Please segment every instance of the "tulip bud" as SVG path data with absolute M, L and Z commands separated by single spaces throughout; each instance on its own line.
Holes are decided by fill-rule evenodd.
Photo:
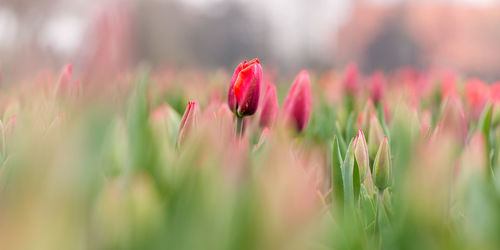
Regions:
M 500 102 L 500 82 L 496 82 L 490 86 L 490 96 L 493 102 Z
M 477 118 L 485 106 L 487 102 L 490 95 L 489 90 L 490 92 L 488 85 L 477 79 L 471 79 L 466 83 L 465 90 L 465 94 L 467 101 L 470 106 L 473 115 Z
M 370 156 L 373 159 L 382 140 L 384 136 L 384 133 L 382 128 L 376 116 L 375 115 L 371 115 L 368 136 L 368 148 Z
M 378 104 L 383 97 L 385 93 L 385 83 L 386 85 L 385 79 L 383 73 L 377 71 L 372 77 L 371 87 L 370 91 L 371 97 L 375 103 L 376 104 Z
M 197 102 L 189 102 L 184 114 L 182 118 L 179 126 L 179 130 L 177 139 L 179 144 L 181 143 L 193 127 L 197 126 L 199 111 Z
M 363 130 L 359 130 L 357 136 L 355 140 L 355 147 L 354 152 L 357 164 L 358 164 L 359 169 L 360 181 L 362 182 L 365 180 L 366 176 L 369 176 L 368 172 L 370 171 L 369 168 L 369 159 L 368 148 L 366 142 L 365 137 L 362 131 Z
M 466 138 L 468 129 L 467 128 L 467 122 L 465 118 L 465 115 L 463 110 L 462 103 L 458 97 L 453 97 L 449 96 L 444 102 L 443 107 L 441 124 L 442 130 L 453 133 L 464 142 Z
M 311 107 L 311 100 L 310 81 L 308 71 L 302 70 L 296 78 L 284 101 L 283 109 L 284 119 L 287 123 L 295 125 L 296 128 L 299 132 L 305 130 L 308 124 L 310 115 Z
M 256 111 L 258 106 L 260 91 L 260 87 L 262 80 L 262 70 L 258 59 L 254 59 L 249 62 L 244 61 L 238 65 L 232 77 L 228 93 L 228 104 L 230 109 L 239 117 L 253 115 Z
M 371 99 L 368 99 L 366 104 L 365 105 L 361 114 L 359 115 L 358 120 L 358 125 L 359 129 L 366 131 L 368 131 L 369 127 L 370 119 L 371 115 L 375 114 L 376 112 L 373 102 Z
M 267 127 L 272 125 L 278 113 L 279 107 L 277 98 L 276 93 L 276 87 L 272 84 L 268 84 L 264 97 L 262 106 L 262 110 L 260 116 L 259 125 L 262 127 Z
M 445 72 L 443 76 L 441 78 L 441 98 L 444 99 L 450 96 L 454 96 L 457 95 L 457 77 L 455 73 L 453 72 Z
M 380 191 L 382 191 L 390 185 L 390 180 L 392 173 L 392 168 L 389 144 L 386 137 L 384 137 L 381 143 L 374 161 L 373 170 L 374 168 L 374 173 L 373 177 L 375 186 L 377 186 Z
M 344 90 L 349 94 L 353 95 L 357 93 L 359 88 L 358 78 L 358 68 L 356 64 L 354 63 L 350 63 L 345 69 L 343 82 Z

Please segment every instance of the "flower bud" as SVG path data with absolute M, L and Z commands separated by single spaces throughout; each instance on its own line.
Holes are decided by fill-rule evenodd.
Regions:
M 375 114 L 376 112 L 373 102 L 371 99 L 368 99 L 364 107 L 362 112 L 358 117 L 358 128 L 365 131 L 368 131 L 369 127 L 370 119 L 371 115 Z
M 440 122 L 443 132 L 448 132 L 453 133 L 456 137 L 461 139 L 463 143 L 466 138 L 468 129 L 467 127 L 467 123 L 464 112 L 461 100 L 457 97 L 452 97 L 450 96 L 444 101 L 441 122 Z
M 385 87 L 386 81 L 382 72 L 378 71 L 372 76 L 370 92 L 371 97 L 375 103 L 377 105 L 384 96 L 385 92 Z
M 368 136 L 368 148 L 370 156 L 373 159 L 382 140 L 384 136 L 384 133 L 382 128 L 376 116 L 375 115 L 371 115 Z
M 283 107 L 283 113 L 285 122 L 295 126 L 295 127 L 299 132 L 305 130 L 308 124 L 310 115 L 311 107 L 311 99 L 310 82 L 309 75 L 307 71 L 303 70 L 299 74 L 295 79 L 295 80 L 285 99 Z
M 258 105 L 260 93 L 260 87 L 262 80 L 262 70 L 258 59 L 254 59 L 249 62 L 244 61 L 238 65 L 232 77 L 228 93 L 228 103 L 230 110 L 240 117 L 252 115 L 256 112 Z
M 178 144 L 182 143 L 182 142 L 193 127 L 197 126 L 198 118 L 199 114 L 199 110 L 197 102 L 189 102 L 184 114 L 181 120 L 179 127 L 178 136 L 177 138 Z
M 374 173 L 373 177 L 375 186 L 381 191 L 382 191 L 390 185 L 390 180 L 392 173 L 392 168 L 390 152 L 390 148 L 386 137 L 384 137 L 381 143 L 374 161 L 373 169 Z
M 262 127 L 267 127 L 272 125 L 275 120 L 279 110 L 278 99 L 277 101 L 276 91 L 276 87 L 272 84 L 268 84 L 264 97 L 262 106 L 262 110 L 260 116 L 259 125 Z
M 490 87 L 490 96 L 493 102 L 500 102 L 500 82 L 494 82 Z
M 466 83 L 465 90 L 465 95 L 467 102 L 470 106 L 473 116 L 477 118 L 478 117 L 488 101 L 490 94 L 488 85 L 477 79 L 471 79 Z
M 359 130 L 357 136 L 355 140 L 355 147 L 354 152 L 357 164 L 358 164 L 359 169 L 360 181 L 362 182 L 365 180 L 366 176 L 369 176 L 368 172 L 370 171 L 369 168 L 369 159 L 368 148 L 366 142 L 365 137 L 362 131 L 363 130 Z
M 359 88 L 358 77 L 359 79 L 358 72 L 358 68 L 356 64 L 354 63 L 350 63 L 346 68 L 344 73 L 344 77 L 343 81 L 344 91 L 348 93 L 349 94 L 353 95 L 357 93 Z

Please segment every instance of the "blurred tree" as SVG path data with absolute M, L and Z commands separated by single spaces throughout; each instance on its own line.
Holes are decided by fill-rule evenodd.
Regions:
M 261 24 L 250 18 L 249 13 L 245 12 L 239 3 L 223 3 L 213 6 L 208 10 L 203 11 L 174 2 L 142 1 L 137 12 L 136 44 L 138 52 L 146 60 L 156 64 L 191 65 L 212 68 L 223 66 L 231 68 L 234 63 L 244 58 L 248 59 L 254 57 L 265 58 L 267 54 L 265 25 Z
M 419 47 L 415 41 L 407 34 L 407 30 L 403 23 L 404 23 L 403 12 L 398 12 L 394 16 L 388 18 L 382 26 L 382 30 L 376 35 L 371 43 L 367 47 L 365 51 L 366 56 L 362 66 L 366 72 L 371 72 L 377 69 L 390 70 L 406 65 L 412 65 L 416 67 L 421 67 L 422 63 L 421 52 Z

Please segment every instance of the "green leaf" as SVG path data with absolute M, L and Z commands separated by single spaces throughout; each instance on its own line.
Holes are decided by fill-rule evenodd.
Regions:
M 488 138 L 490 131 L 491 123 L 492 111 L 492 107 L 493 107 L 491 103 L 488 103 L 482 112 L 478 123 L 478 129 L 479 129 L 483 132 L 486 137 L 487 138 Z
M 354 158 L 353 141 L 352 139 L 347 149 L 347 150 L 343 164 L 342 172 L 343 174 L 344 197 L 344 213 L 353 212 L 354 206 L 354 182 L 353 184 L 354 166 L 355 161 Z
M 355 121 L 354 117 L 354 113 L 352 111 L 349 115 L 346 126 L 345 133 L 345 138 L 346 140 L 350 140 L 355 136 L 355 132 L 353 126 L 354 128 L 354 121 Z
M 340 129 L 340 125 L 338 121 L 337 121 L 334 126 L 334 133 L 338 140 L 338 142 L 340 150 L 341 155 L 344 155 L 346 151 L 346 143 L 343 137 Z
M 332 183 L 332 202 L 334 203 L 332 207 L 334 207 L 338 204 L 343 204 L 344 198 L 344 192 L 342 176 L 342 167 L 343 161 L 340 152 L 338 136 L 334 136 L 333 142 L 332 157 L 331 181 Z
M 377 106 L 377 113 L 378 119 L 384 132 L 384 133 L 387 137 L 390 142 L 390 135 L 389 130 L 385 121 L 385 113 L 381 102 Z
M 377 200 L 373 198 L 377 196 L 371 196 L 367 190 L 364 185 L 361 185 L 360 192 L 360 206 L 362 218 L 364 222 L 364 225 L 366 229 L 366 231 L 371 231 L 375 230 L 373 228 L 375 224 L 375 212 L 376 214 L 375 200 Z
M 488 103 L 482 112 L 479 120 L 477 129 L 478 129 L 483 133 L 486 140 L 486 150 L 487 156 L 486 154 L 487 160 L 488 168 L 489 170 L 495 161 L 496 163 L 493 152 L 491 152 L 493 148 L 492 137 L 490 134 L 492 117 L 492 113 L 493 105 L 490 103 Z M 492 171 L 488 171 L 489 173 Z
M 148 90 L 149 86 L 148 71 L 143 69 L 139 74 L 137 81 L 135 85 L 135 89 L 131 97 L 127 116 L 127 125 L 130 149 L 130 153 L 132 165 L 133 168 L 141 168 L 152 174 L 154 174 L 155 151 L 151 129 L 149 123 L 149 119 Z
M 360 180 L 359 169 L 358 164 L 356 160 L 354 160 L 353 177 L 353 183 L 354 199 L 356 203 L 359 199 L 360 191 L 360 184 L 361 186 Z M 354 150 L 353 151 L 354 153 Z

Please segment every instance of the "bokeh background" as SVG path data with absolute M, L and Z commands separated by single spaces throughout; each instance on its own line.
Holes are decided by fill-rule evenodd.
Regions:
M 295 74 L 301 68 L 327 70 L 333 67 L 342 68 L 349 62 L 357 62 L 364 73 L 370 73 L 375 69 L 389 70 L 408 65 L 424 70 L 432 68 L 446 68 L 492 81 L 500 80 L 500 0 L 422 0 L 417 1 L 389 0 L 265 0 L 243 1 L 221 0 L 138 0 L 134 1 L 82 0 L 1 0 L 0 5 L 0 70 L 3 74 L 4 83 L 13 82 L 26 76 L 26 72 L 36 72 L 45 68 L 58 68 L 67 63 L 73 63 L 76 75 L 91 71 L 111 73 L 133 67 L 139 63 L 146 62 L 156 67 L 194 68 L 202 70 L 229 69 L 242 59 L 259 58 L 267 67 L 283 74 Z

